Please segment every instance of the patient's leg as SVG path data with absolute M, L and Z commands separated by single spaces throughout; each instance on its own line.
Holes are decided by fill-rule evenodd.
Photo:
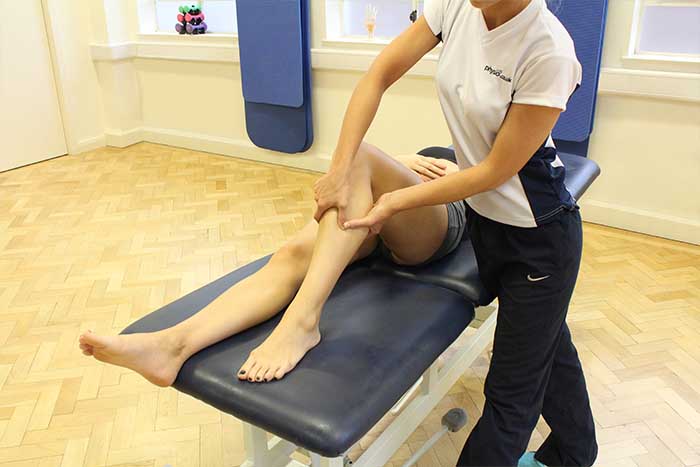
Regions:
M 239 378 L 251 381 L 269 381 L 274 378 L 279 379 L 292 370 L 309 350 L 319 343 L 321 337 L 318 326 L 322 308 L 341 274 L 359 247 L 367 238 L 368 229 L 343 231 L 338 227 L 337 210 L 331 209 L 325 213 L 321 220 L 309 268 L 298 292 L 289 306 L 281 321 L 269 337 L 258 347 L 251 354 L 239 371 Z M 361 216 L 368 212 L 373 203 L 369 172 L 364 164 L 356 164 L 351 175 L 353 182 L 352 195 L 346 208 L 348 219 Z
M 159 332 L 112 336 L 103 336 L 89 332 L 80 336 L 80 346 L 84 354 L 93 356 L 101 361 L 129 368 L 139 373 L 151 382 L 160 386 L 168 386 L 172 384 L 185 361 L 193 354 L 206 347 L 266 320 L 278 313 L 293 299 L 308 269 L 319 225 L 313 220 L 289 242 L 276 252 L 264 268 L 233 286 L 192 317 L 171 328 Z M 376 244 L 376 240 L 366 242 L 352 260 L 363 257 L 370 253 Z
M 102 336 L 89 332 L 80 336 L 80 346 L 84 353 L 105 362 L 131 368 L 155 384 L 165 386 L 172 384 L 183 363 L 197 351 L 272 317 L 285 307 L 299 290 L 299 294 L 274 333 L 251 356 L 242 370 L 247 372 L 241 376 L 253 380 L 261 369 L 266 369 L 261 378 L 281 377 L 298 363 L 305 353 L 318 339 L 317 324 L 322 306 L 348 261 L 364 257 L 373 250 L 376 240 L 365 240 L 365 232 L 344 232 L 337 229 L 336 210 L 331 210 L 324 216 L 319 227 L 313 221 L 288 244 L 275 254 L 269 263 L 257 273 L 238 283 L 192 317 L 173 327 L 159 332 L 118 336 Z M 425 261 L 437 248 L 446 232 L 447 216 L 444 205 L 413 210 L 399 214 L 386 223 L 382 232 L 383 240 L 401 261 L 408 263 Z M 363 197 L 368 195 L 377 198 L 384 193 L 421 182 L 416 174 L 371 146 L 363 145 L 359 155 L 356 182 L 363 184 L 356 194 L 362 202 L 352 206 L 347 214 L 349 218 L 364 215 L 372 203 Z M 248 371 L 255 364 L 256 374 Z M 302 280 L 305 286 L 298 290 Z M 278 342 L 280 347 L 269 345 Z
M 318 327 L 322 308 L 341 274 L 359 247 L 366 238 L 367 230 L 341 230 L 338 226 L 336 209 L 328 211 L 321 220 L 318 234 L 308 271 L 298 292 L 286 311 L 282 320 L 269 337 L 259 347 L 254 350 L 239 371 L 239 378 L 251 381 L 269 381 L 274 378 L 279 379 L 294 368 L 307 352 L 319 342 L 321 338 Z M 351 197 L 346 213 L 348 219 L 364 216 L 372 206 L 374 200 L 384 193 L 422 182 L 417 175 L 373 146 L 363 144 L 356 156 L 352 175 Z M 386 223 L 381 236 L 398 258 L 408 263 L 426 260 L 436 251 L 444 238 L 447 227 L 447 212 L 445 206 L 433 206 L 402 213 Z

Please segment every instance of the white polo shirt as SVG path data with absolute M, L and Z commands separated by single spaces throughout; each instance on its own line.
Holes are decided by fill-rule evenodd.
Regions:
M 488 156 L 511 103 L 527 104 L 565 109 L 569 97 L 581 83 L 582 69 L 577 59 L 572 39 L 561 23 L 547 8 L 544 0 L 533 0 L 523 11 L 506 23 L 489 31 L 481 11 L 473 6 L 469 0 L 426 0 L 424 16 L 433 33 L 443 41 L 436 78 L 440 102 L 449 128 L 460 169 L 475 166 Z M 575 202 L 564 186 L 565 170 L 550 136 L 520 172 L 498 188 L 469 198 L 467 202 L 479 214 L 495 221 L 521 227 L 533 227 L 545 223 L 563 209 L 572 207 Z

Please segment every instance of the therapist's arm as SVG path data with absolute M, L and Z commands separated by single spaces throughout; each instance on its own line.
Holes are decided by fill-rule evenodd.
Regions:
M 375 233 L 384 221 L 398 212 L 425 206 L 438 205 L 460 200 L 497 188 L 518 173 L 549 136 L 561 112 L 560 109 L 532 105 L 512 104 L 494 143 L 492 150 L 486 159 L 478 165 L 429 182 L 391 192 L 381 197 L 367 216 L 361 219 L 350 221 L 345 224 L 346 228 L 370 227 Z
M 333 166 L 349 166 L 375 116 L 383 93 L 440 42 L 430 29 L 424 17 L 420 17 L 418 21 L 409 27 L 386 47 L 377 57 L 366 74 L 361 78 L 353 93 L 345 114 L 341 130 L 333 157 Z
M 314 188 L 317 204 L 317 210 L 314 217 L 319 221 L 326 210 L 335 207 L 339 210 L 339 224 L 344 220 L 344 210 L 348 200 L 350 187 L 349 172 L 358 149 L 369 127 L 375 116 L 382 97 L 386 90 L 439 43 L 422 16 L 418 21 L 409 27 L 386 47 L 377 57 L 368 71 L 360 80 L 353 93 L 345 114 L 341 130 L 333 156 L 329 172 L 316 182 Z

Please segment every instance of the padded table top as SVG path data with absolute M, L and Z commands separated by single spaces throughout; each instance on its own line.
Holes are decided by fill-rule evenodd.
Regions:
M 593 182 L 600 175 L 601 171 L 597 163 L 590 159 L 573 154 L 570 154 L 559 151 L 558 154 L 565 167 L 566 171 L 565 185 L 573 197 L 578 201 Z
M 362 264 L 350 268 L 344 273 L 327 303 L 321 321 L 322 342 L 302 360 L 297 368 L 280 381 L 258 384 L 237 380 L 236 373 L 250 352 L 267 337 L 279 320 L 279 316 L 254 328 L 218 343 L 196 354 L 185 363 L 174 385 L 178 389 L 239 418 L 305 448 L 328 457 L 340 456 L 369 431 L 415 382 L 443 351 L 457 338 L 473 319 L 474 311 L 470 301 L 451 290 L 398 277 Z M 263 258 L 225 276 L 210 284 L 187 295 L 129 326 L 123 333 L 154 331 L 172 326 L 197 312 L 232 285 L 261 268 L 268 259 Z
M 480 278 L 474 250 L 468 235 L 464 235 L 460 244 L 454 252 L 438 260 L 425 265 L 417 266 L 400 266 L 384 258 L 376 258 L 371 264 L 372 269 L 386 272 L 398 277 L 406 278 L 440 286 L 455 291 L 477 306 L 484 306 L 490 304 L 495 298 L 483 285 Z

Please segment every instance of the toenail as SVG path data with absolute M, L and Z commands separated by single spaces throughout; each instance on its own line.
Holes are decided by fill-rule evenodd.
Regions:
M 243 370 L 239 371 L 240 376 L 241 375 L 243 375 L 247 372 L 244 370 Z
M 260 377 L 255 378 L 258 380 L 256 381 L 260 381 L 263 379 Z

